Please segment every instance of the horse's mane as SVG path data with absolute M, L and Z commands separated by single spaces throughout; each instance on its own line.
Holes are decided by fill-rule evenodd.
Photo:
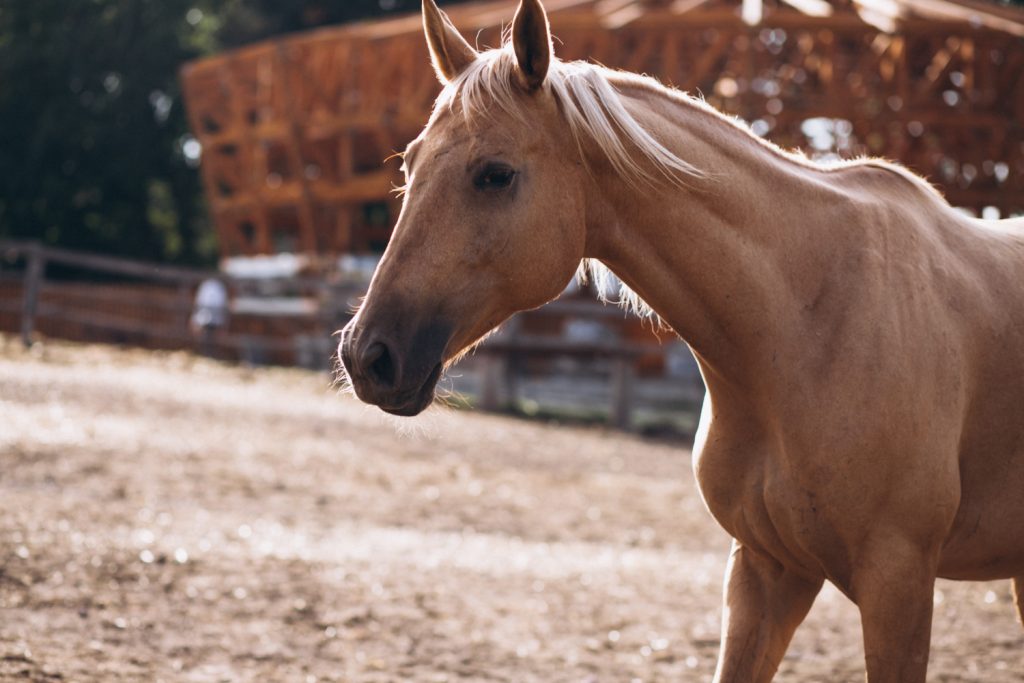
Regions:
M 552 59 L 547 76 L 542 87 L 551 94 L 565 116 L 571 132 L 581 151 L 584 140 L 595 143 L 618 173 L 626 180 L 642 184 L 656 184 L 665 181 L 683 186 L 685 177 L 701 178 L 705 175 L 691 164 L 675 155 L 643 128 L 624 106 L 621 96 L 609 79 L 611 71 L 586 62 Z M 459 104 L 467 120 L 479 119 L 495 106 L 500 110 L 524 121 L 522 99 L 517 89 L 515 75 L 517 63 L 512 45 L 507 42 L 502 48 L 485 51 L 445 88 L 435 105 L 435 111 L 445 107 L 452 108 Z M 637 157 L 636 152 L 650 165 L 646 167 Z
M 611 79 L 615 72 L 587 62 L 552 59 L 543 87 L 551 94 L 564 114 L 582 156 L 584 140 L 595 143 L 618 174 L 627 181 L 639 185 L 672 184 L 685 188 L 687 178 L 700 179 L 707 177 L 702 171 L 676 155 L 655 138 L 629 113 Z M 516 58 L 512 44 L 507 40 L 501 48 L 484 51 L 455 79 L 445 87 L 435 104 L 435 115 L 444 108 L 451 109 L 459 106 L 468 121 L 481 119 L 493 106 L 525 123 L 522 99 L 515 86 Z M 657 317 L 642 299 L 622 283 L 601 262 L 586 258 L 581 264 L 578 275 L 581 282 L 592 281 L 604 300 L 611 299 L 644 317 Z M 617 291 L 619 297 L 609 296 L 609 292 Z
M 663 96 L 683 106 L 689 106 L 728 124 L 771 152 L 803 166 L 823 171 L 833 171 L 859 166 L 869 166 L 894 173 L 937 198 L 942 196 L 931 184 L 899 164 L 880 158 L 864 158 L 822 161 L 810 159 L 800 152 L 786 150 L 753 132 L 745 121 L 723 114 L 701 99 L 664 85 L 652 77 L 609 69 L 600 65 L 581 61 L 563 61 L 553 57 L 543 87 L 552 94 L 564 114 L 581 152 L 584 137 L 596 144 L 619 174 L 627 181 L 657 183 L 666 181 L 683 187 L 686 178 L 707 179 L 707 174 L 676 155 L 646 131 L 624 106 L 620 90 L 624 87 L 633 87 Z M 454 108 L 458 102 L 467 120 L 480 119 L 494 104 L 503 112 L 524 120 L 523 101 L 516 89 L 515 71 L 517 64 L 513 46 L 506 38 L 501 48 L 483 51 L 458 77 L 447 85 L 435 104 L 435 112 L 443 107 Z M 636 159 L 636 151 L 655 169 L 654 174 Z
M 625 181 L 638 185 L 661 185 L 666 183 L 683 188 L 688 186 L 687 180 L 714 180 L 711 176 L 678 156 L 650 134 L 629 112 L 623 102 L 621 90 L 627 87 L 639 88 L 702 112 L 746 135 L 772 153 L 800 165 L 826 172 L 867 166 L 893 173 L 945 204 L 941 194 L 926 181 L 898 164 L 875 158 L 820 162 L 808 158 L 801 153 L 788 151 L 754 133 L 746 122 L 723 114 L 702 100 L 662 84 L 653 78 L 615 70 L 584 61 L 563 61 L 553 57 L 543 87 L 553 97 L 563 113 L 583 158 L 583 141 L 593 142 Z M 435 103 L 434 117 L 443 109 L 460 108 L 467 121 L 480 120 L 493 106 L 527 124 L 523 100 L 516 84 L 517 59 L 512 45 L 507 36 L 501 48 L 482 51 L 457 78 L 448 83 Z M 657 317 L 640 297 L 617 279 L 602 263 L 587 258 L 580 266 L 579 280 L 594 282 L 604 299 L 619 283 L 617 302 L 642 316 Z

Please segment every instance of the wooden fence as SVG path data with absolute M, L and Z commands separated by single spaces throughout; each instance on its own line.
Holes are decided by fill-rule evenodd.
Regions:
M 363 288 L 330 284 L 325 278 L 291 277 L 274 280 L 232 277 L 216 271 L 166 266 L 42 246 L 36 243 L 0 241 L 0 329 L 19 334 L 25 345 L 31 345 L 38 334 L 83 341 L 116 343 L 147 348 L 200 350 L 224 359 L 329 369 L 333 363 L 335 338 L 331 334 L 346 323 Z M 637 369 L 659 359 L 662 349 L 653 341 L 636 341 L 618 332 L 589 339 L 570 339 L 558 332 L 565 320 L 592 321 L 612 329 L 623 326 L 623 312 L 590 299 L 564 299 L 513 320 L 479 349 L 467 365 L 478 375 L 474 404 L 486 410 L 505 410 L 519 405 L 524 377 L 550 372 L 557 360 L 569 360 L 606 378 L 607 421 L 620 428 L 631 429 L 636 406 Z M 213 277 L 225 282 L 233 303 L 229 326 L 215 338 L 212 353 L 189 328 L 197 286 Z M 290 312 L 272 303 L 302 302 L 306 305 Z M 687 400 L 699 400 L 699 383 L 687 389 Z M 61 278 L 47 279 L 49 266 L 61 266 Z M 87 278 L 69 279 L 69 273 L 89 274 Z M 237 306 L 243 299 L 256 306 Z
M 228 277 L 217 271 L 176 267 L 59 249 L 28 242 L 0 241 L 0 327 L 19 333 L 24 344 L 31 345 L 37 332 L 83 341 L 101 341 L 163 349 L 197 349 L 200 341 L 189 327 L 197 287 L 205 280 L 216 278 L 225 283 L 234 300 L 267 291 L 268 281 L 251 278 Z M 234 360 L 322 366 L 329 365 L 331 321 L 321 318 L 319 302 L 325 295 L 326 283 L 320 278 L 291 277 L 273 284 L 293 297 L 310 301 L 310 313 L 285 316 L 245 312 L 232 316 L 230 328 L 215 337 L 213 355 Z M 65 272 L 61 279 L 47 279 L 47 267 L 62 266 Z M 324 358 L 317 362 L 297 362 L 310 357 L 310 346 L 323 351 Z M 17 329 L 11 329 L 11 316 L 18 317 Z M 81 279 L 71 278 L 67 273 L 83 274 Z

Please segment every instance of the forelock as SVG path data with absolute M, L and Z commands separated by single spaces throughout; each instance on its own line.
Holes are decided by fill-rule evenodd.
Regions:
M 703 178 L 702 172 L 669 150 L 642 127 L 626 108 L 619 92 L 610 79 L 616 76 L 614 72 L 586 62 L 565 62 L 553 59 L 542 88 L 554 98 L 568 125 L 583 158 L 585 145 L 595 144 L 617 172 L 630 182 L 649 184 L 667 183 L 684 186 L 686 178 Z M 526 95 L 517 82 L 517 62 L 511 43 L 506 41 L 501 48 L 484 51 L 457 77 L 445 87 L 435 104 L 433 119 L 443 110 L 460 112 L 468 123 L 476 122 L 496 110 L 506 114 L 525 126 L 529 121 L 526 105 Z

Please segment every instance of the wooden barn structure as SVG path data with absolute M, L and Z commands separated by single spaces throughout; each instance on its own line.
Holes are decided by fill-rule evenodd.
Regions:
M 546 0 L 557 42 L 555 51 L 564 59 L 592 59 L 612 67 L 651 74 L 752 123 L 754 130 L 786 147 L 799 147 L 813 154 L 876 155 L 899 160 L 937 184 L 953 204 L 992 215 L 1024 213 L 1024 11 L 981 0 Z M 202 146 L 202 174 L 224 256 L 296 252 L 326 256 L 382 250 L 398 211 L 392 188 L 401 182 L 397 162 L 383 162 L 419 133 L 439 88 L 428 62 L 418 14 L 319 30 L 268 41 L 187 65 L 181 72 L 192 129 Z M 457 27 L 484 47 L 498 44 L 502 22 L 509 22 L 515 7 L 513 0 L 459 4 L 447 8 Z

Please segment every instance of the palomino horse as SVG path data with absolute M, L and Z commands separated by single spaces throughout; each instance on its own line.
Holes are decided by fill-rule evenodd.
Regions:
M 506 46 L 477 53 L 431 0 L 424 0 L 424 25 L 434 65 L 445 86 L 426 128 L 404 155 L 408 186 L 398 225 L 356 318 L 344 329 L 340 354 L 357 396 L 393 414 L 413 415 L 427 408 L 442 370 L 514 312 L 539 306 L 560 294 L 582 263 L 608 268 L 688 343 L 698 360 L 708 389 L 693 453 L 693 467 L 707 508 L 735 540 L 727 573 L 722 647 L 715 681 L 749 682 L 771 680 L 793 634 L 827 579 L 855 602 L 861 613 L 868 681 L 925 681 L 936 576 L 970 580 L 1013 578 L 1018 611 L 1024 608 L 1024 221 L 981 221 L 959 214 L 925 182 L 897 165 L 869 159 L 824 167 L 780 150 L 704 104 L 646 78 L 554 59 L 546 14 L 538 0 L 522 0 Z

